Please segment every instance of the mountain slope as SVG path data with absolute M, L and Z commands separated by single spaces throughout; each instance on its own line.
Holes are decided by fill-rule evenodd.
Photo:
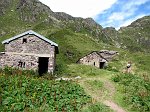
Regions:
M 149 30 L 150 28 L 150 16 L 145 17 L 137 20 L 130 25 L 126 27 L 121 28 L 118 32 L 115 28 L 111 27 L 106 28 L 102 28 L 102 26 L 96 23 L 93 19 L 89 18 L 84 19 L 82 18 L 75 18 L 65 13 L 61 12 L 54 12 L 48 7 L 43 4 L 37 0 L 1 0 L 0 4 L 1 8 L 0 17 L 0 41 L 4 40 L 30 29 L 34 30 L 43 35 L 56 42 L 60 45 L 60 49 L 63 52 L 60 52 L 60 56 L 62 56 L 65 58 L 62 60 L 67 60 L 67 62 L 77 62 L 78 58 L 93 50 L 121 48 L 126 49 L 132 51 L 142 51 L 148 52 L 150 48 Z M 3 44 L 0 44 L 0 51 L 4 50 Z
M 122 42 L 126 45 L 127 49 L 133 49 L 135 51 L 141 51 L 150 52 L 150 34 L 149 36 L 150 32 L 150 16 L 146 16 L 144 17 L 139 19 L 135 21 L 130 25 L 126 27 L 122 28 L 119 31 L 121 39 L 122 37 Z
M 129 26 L 125 27 L 121 27 L 118 31 L 116 30 L 112 27 L 105 28 L 102 30 L 106 36 L 106 37 L 110 37 L 115 44 L 116 44 L 116 47 L 125 49 L 129 50 L 133 52 L 141 51 L 142 52 L 150 52 L 150 34 L 149 36 L 150 32 L 150 16 L 146 16 L 144 17 L 139 19 L 130 24 Z
M 89 18 L 84 19 L 82 18 L 75 18 L 65 13 L 61 12 L 54 12 L 48 7 L 44 5 L 37 0 L 1 0 L 0 5 L 3 6 L 3 12 L 0 17 L 0 41 L 2 41 L 25 31 L 31 29 L 43 35 L 59 44 L 60 54 L 56 57 L 58 57 L 57 62 L 60 66 L 64 63 L 75 63 L 79 58 L 92 51 L 97 51 L 101 49 L 116 50 L 121 51 L 125 49 L 132 51 L 143 51 L 148 52 L 150 47 L 149 46 L 149 23 L 150 19 L 149 16 L 140 19 L 132 23 L 130 26 L 122 28 L 118 31 L 111 27 L 107 28 L 102 28 L 102 26 L 97 24 L 93 19 Z M 0 51 L 4 51 L 4 46 L 0 43 Z
M 113 83 L 115 87 L 119 86 L 116 91 L 112 97 L 113 99 L 109 99 L 115 102 L 115 94 L 119 101 L 116 101 L 118 105 L 124 107 L 128 110 L 147 111 L 150 107 L 147 103 L 149 96 L 149 89 L 150 57 L 148 53 L 149 49 L 149 29 L 150 16 L 145 17 L 137 20 L 127 27 L 122 28 L 118 31 L 111 27 L 107 28 L 102 28 L 102 26 L 96 23 L 93 19 L 89 18 L 85 19 L 81 18 L 75 18 L 69 15 L 62 12 L 54 12 L 48 7 L 44 5 L 37 0 L 0 0 L 0 42 L 6 39 L 29 30 L 33 30 L 42 35 L 55 42 L 59 44 L 59 53 L 56 60 L 56 72 L 55 74 L 59 76 L 62 75 L 66 77 L 81 76 L 82 79 L 91 78 L 91 79 L 95 78 L 93 81 L 85 80 L 84 84 L 90 88 L 92 92 L 94 88 L 99 91 L 91 95 L 97 94 L 99 98 L 103 98 L 100 93 L 99 90 L 101 91 L 103 96 L 111 96 L 108 94 L 111 86 L 109 85 L 107 80 Z M 92 51 L 98 51 L 103 49 L 116 50 L 120 53 L 115 59 L 111 61 L 106 69 L 101 70 L 91 66 L 76 64 L 76 61 L 81 57 Z M 127 74 L 121 73 L 126 70 L 126 64 L 128 61 L 132 61 L 132 70 L 131 74 Z M 93 99 L 92 103 L 93 103 L 96 112 L 101 110 L 101 106 L 98 106 Z M 0 51 L 4 51 L 4 46 L 0 43 Z M 37 82 L 41 85 L 41 81 L 45 79 L 37 78 Z M 12 70 L 6 69 L 6 72 L 12 74 Z M 93 110 L 93 106 L 90 105 L 87 110 Z M 98 84 L 103 88 L 96 89 Z M 110 88 L 104 87 L 106 82 Z M 19 76 L 14 77 L 12 76 L 11 80 L 15 79 Z M 7 83 L 4 77 L 3 83 Z M 98 78 L 102 80 L 102 82 L 97 80 Z M 15 106 L 10 102 L 10 106 Z M 110 79 L 113 77 L 114 82 Z M 22 95 L 19 90 L 18 94 Z M 39 96 L 44 92 L 40 92 Z M 2 102 L 0 95 L 0 103 Z M 123 102 L 123 106 L 119 104 Z M 45 110 L 45 106 L 41 105 Z M 83 88 L 87 90 L 87 87 Z M 103 112 L 109 112 L 107 110 Z M 11 87 L 13 86 L 6 84 Z M 136 52 L 138 51 L 143 51 L 141 52 Z
M 84 18 L 75 18 L 65 13 L 61 12 L 54 12 L 48 7 L 37 0 L 1 0 L 0 6 L 1 10 L 0 15 L 1 15 L 0 20 L 0 25 L 1 27 L 0 32 L 0 36 L 5 39 L 6 38 L 24 31 L 30 29 L 41 31 L 42 30 L 47 30 L 47 32 L 53 32 L 58 31 L 64 29 L 68 29 L 73 32 L 85 34 L 85 36 L 89 36 L 90 37 L 96 41 L 101 43 L 102 42 L 111 45 L 115 46 L 115 47 L 128 49 L 132 51 L 142 51 L 148 52 L 150 47 L 149 31 L 150 27 L 150 16 L 144 17 L 134 22 L 130 25 L 126 27 L 123 27 L 118 31 L 111 27 L 107 28 L 103 28 L 92 19 L 90 18 L 82 19 Z
M 6 1 L 2 0 L 1 3 L 1 7 L 2 5 L 4 10 L 0 17 L 0 41 L 2 41 L 25 31 L 31 29 L 38 32 L 39 33 L 44 35 L 58 43 L 60 46 L 60 50 L 64 51 L 59 54 L 64 56 L 64 60 L 68 60 L 68 62 L 76 62 L 80 56 L 82 56 L 89 52 L 93 50 L 97 50 L 105 48 L 111 44 L 111 39 L 106 37 L 102 31 L 102 26 L 98 25 L 93 19 L 89 18 L 85 19 L 81 18 L 75 18 L 67 14 L 60 12 L 54 12 L 49 8 L 41 3 L 37 0 L 10 0 Z M 0 44 L 0 51 L 4 50 L 4 48 L 2 44 Z M 66 42 L 64 45 L 64 41 Z

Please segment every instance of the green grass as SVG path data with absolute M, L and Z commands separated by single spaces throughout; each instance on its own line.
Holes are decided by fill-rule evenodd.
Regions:
M 30 29 L 32 29 L 38 33 L 59 44 L 59 54 L 57 54 L 56 63 L 57 64 L 55 73 L 59 76 L 63 75 L 67 77 L 81 76 L 83 78 L 100 78 L 104 77 L 107 79 L 115 75 L 115 80 L 119 80 L 115 84 L 118 89 L 118 97 L 117 101 L 123 106 L 128 108 L 128 110 L 134 110 L 138 109 L 144 111 L 146 110 L 147 106 L 147 99 L 149 102 L 149 97 L 146 96 L 144 97 L 139 96 L 138 94 L 145 94 L 145 91 L 149 90 L 145 87 L 149 86 L 149 80 L 146 82 L 145 80 L 149 79 L 150 67 L 150 56 L 148 53 L 136 52 L 139 51 L 149 51 L 149 48 L 144 44 L 138 44 L 135 42 L 135 38 L 139 37 L 138 32 L 142 34 L 144 38 L 148 39 L 149 33 L 149 26 L 146 26 L 141 29 L 124 29 L 124 31 L 118 35 L 120 38 L 118 43 L 123 43 L 127 46 L 127 50 L 120 49 L 113 46 L 110 40 L 109 42 L 103 35 L 99 35 L 99 38 L 95 36 L 94 27 L 91 34 L 91 29 L 87 26 L 82 28 L 79 32 L 75 32 L 77 27 L 81 22 L 77 23 L 68 23 L 68 26 L 65 26 L 65 22 L 57 23 L 56 24 L 51 21 L 47 22 L 43 22 L 47 15 L 43 14 L 40 14 L 36 17 L 42 17 L 35 22 L 24 21 L 20 19 L 19 12 L 15 11 L 17 6 L 18 0 L 13 6 L 9 7 L 6 14 L 0 17 L 0 34 L 4 33 L 0 38 L 0 42 L 4 40 L 12 37 Z M 37 111 L 42 110 L 40 111 L 52 110 L 56 111 L 56 106 L 61 105 L 60 107 L 61 109 L 62 105 L 57 102 L 50 105 L 54 105 L 53 107 L 49 107 L 50 103 L 49 103 L 47 99 L 50 98 L 46 96 L 46 101 L 39 101 L 44 99 L 45 92 L 47 94 L 49 86 L 59 86 L 61 89 L 61 84 L 67 84 L 64 82 L 55 82 L 46 80 L 42 78 L 21 76 L 9 76 L 9 77 L 0 75 L 0 79 L 1 83 L 4 88 L 0 88 L 0 92 L 3 92 L 4 102 L 2 104 L 4 108 L 0 107 L 0 109 L 4 110 L 15 109 L 17 110 L 25 108 L 26 109 Z M 103 70 L 90 66 L 75 64 L 77 60 L 92 51 L 98 51 L 103 49 L 116 50 L 120 53 L 115 59 L 110 62 L 108 67 Z M 103 112 L 109 112 L 110 110 L 105 106 L 99 103 L 93 104 L 87 107 L 84 111 L 91 112 L 96 112 L 100 110 Z M 95 80 L 93 81 L 84 81 L 88 84 L 95 89 L 99 88 L 103 88 L 103 82 Z M 131 76 L 122 73 L 124 70 L 128 61 L 132 61 L 132 72 Z M 38 86 L 41 88 L 41 92 L 36 91 L 37 95 L 36 97 L 38 100 L 37 105 L 33 103 L 35 99 L 29 98 L 34 96 L 34 90 L 32 86 Z M 79 85 L 69 82 L 65 89 L 69 88 L 71 89 L 77 86 L 77 91 L 81 89 L 82 93 L 85 94 Z M 28 89 L 31 91 L 29 97 L 21 93 L 27 88 L 23 86 L 24 81 L 29 85 Z M 29 18 L 31 13 L 27 8 L 24 13 Z M 4 45 L 0 44 L 0 51 L 4 51 Z M 16 89 L 12 87 L 18 88 L 16 96 L 10 96 L 14 94 Z M 69 103 L 70 107 L 65 107 L 66 109 L 70 109 L 73 101 Z M 80 100 L 77 104 L 79 104 L 81 108 L 80 102 L 88 103 Z M 7 75 L 12 73 L 11 71 L 7 71 Z M 24 106 L 29 103 L 30 105 L 26 107 Z M 67 102 L 70 100 L 64 98 Z M 71 95 L 75 95 L 75 93 L 71 93 Z M 2 97 L 1 95 L 0 100 L 3 100 Z M 15 10 L 10 12 L 10 9 Z M 132 75 L 136 73 L 136 76 Z M 129 83 L 131 85 L 125 85 Z M 126 94 L 123 94 L 125 90 Z M 37 97 L 41 97 L 41 99 Z M 45 86 L 41 85 L 44 84 Z M 132 99 L 133 101 L 129 100 Z M 132 105 L 130 106 L 126 105 Z
M 114 74 L 116 74 L 116 72 L 110 71 L 104 69 L 100 69 L 92 66 L 90 66 L 79 64 L 71 64 L 67 66 L 67 74 L 68 72 L 67 76 L 74 76 L 89 77 L 99 77 L 108 76 L 108 77 Z
M 85 82 L 85 83 L 91 86 L 92 86 L 93 89 L 101 89 L 103 86 L 103 82 L 102 82 L 98 80 L 88 80 L 86 81 Z
M 108 107 L 100 103 L 96 103 L 94 104 L 93 104 L 83 109 L 81 112 L 113 112 L 113 110 L 112 110 Z
M 124 43 L 131 52 L 136 52 L 140 51 L 145 52 L 149 52 L 150 50 L 149 42 L 148 42 L 150 38 L 149 39 L 149 34 L 148 30 L 150 30 L 149 24 L 150 16 L 146 16 L 148 17 L 143 17 L 143 18 L 138 20 L 130 25 L 130 27 L 122 28 L 124 29 L 119 31 L 121 32 L 120 35 L 121 40 L 122 38 L 122 43 Z M 140 23 L 140 27 L 138 26 Z M 137 42 L 138 41 L 140 42 Z
M 134 111 L 138 112 L 140 111 L 145 112 L 150 110 L 150 81 L 148 77 L 142 78 L 136 75 L 130 74 L 123 74 L 119 75 L 115 75 L 113 78 L 113 81 L 117 83 L 118 83 L 118 87 L 117 85 L 119 95 L 120 97 L 116 99 L 119 103 L 121 103 L 124 107 L 128 108 L 129 111 Z M 118 97 L 117 95 L 116 97 Z
M 64 29 L 53 33 L 48 36 L 49 39 L 54 41 L 54 42 L 58 43 L 59 47 L 60 53 L 59 55 L 61 55 L 61 59 L 65 60 L 65 62 L 71 62 L 75 63 L 79 58 L 80 57 L 81 57 L 92 51 L 96 50 L 100 50 L 104 44 L 99 44 L 90 37 L 80 33 L 75 33 L 68 29 Z M 59 61 L 59 57 L 57 58 Z

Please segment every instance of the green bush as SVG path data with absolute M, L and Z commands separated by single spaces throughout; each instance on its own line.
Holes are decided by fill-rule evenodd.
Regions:
M 143 112 L 150 111 L 150 102 L 149 104 L 150 100 L 150 81 L 146 79 L 145 81 L 143 78 L 142 78 L 136 75 L 130 74 L 119 74 L 121 75 L 116 75 L 112 78 L 114 82 L 116 82 L 120 85 L 118 86 L 124 89 L 122 90 L 123 89 L 118 90 L 123 94 L 123 99 L 122 99 L 126 104 L 130 105 L 131 110 L 136 111 L 141 111 Z
M 3 71 L 5 75 L 6 74 L 11 75 L 13 74 L 13 69 L 10 67 L 6 66 Z
M 0 73 L 2 74 L 11 75 L 23 75 L 34 76 L 38 76 L 38 72 L 33 70 L 26 70 L 15 68 L 10 67 L 6 66 L 4 69 L 0 69 Z
M 69 112 L 75 111 L 79 111 L 82 107 L 84 105 L 91 102 L 91 98 L 85 94 L 84 90 L 77 83 L 69 81 L 57 81 L 47 80 L 40 77 L 41 78 L 35 77 L 29 77 L 21 75 L 20 76 L 16 75 L 0 75 L 0 103 L 1 101 L 0 111 L 47 111 L 51 112 L 62 111 L 71 111 Z
M 111 67 L 113 66 L 108 65 L 106 68 L 108 71 L 118 72 L 120 71 L 116 68 Z
M 114 75 L 116 76 L 112 77 L 112 80 L 115 82 L 119 82 L 121 79 L 119 75 Z

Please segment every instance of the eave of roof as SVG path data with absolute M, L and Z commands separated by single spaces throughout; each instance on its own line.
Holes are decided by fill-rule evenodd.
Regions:
M 2 44 L 7 44 L 11 41 L 16 39 L 21 38 L 21 37 L 29 34 L 34 35 L 43 40 L 49 43 L 50 44 L 55 46 L 58 47 L 58 46 L 59 45 L 54 42 L 39 34 L 31 30 L 25 32 L 21 34 L 20 34 L 8 39 L 3 41 Z

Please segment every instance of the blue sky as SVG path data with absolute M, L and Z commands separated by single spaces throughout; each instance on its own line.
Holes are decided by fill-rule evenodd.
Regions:
M 111 26 L 117 28 L 115 29 L 120 29 L 118 28 L 122 26 L 126 26 L 128 25 L 132 22 L 138 19 L 139 18 L 144 17 L 142 16 L 150 15 L 150 0 L 119 0 L 114 4 L 110 7 L 111 8 L 105 10 L 101 13 L 94 17 L 94 20 L 100 24 L 104 27 L 109 27 Z
M 40 0 L 40 1 L 48 6 L 55 12 L 64 12 L 73 16 L 74 17 L 82 17 L 84 18 L 91 17 L 98 23 L 104 27 L 114 27 L 117 29 L 119 29 L 121 27 L 126 26 L 130 24 L 137 19 L 147 15 L 150 15 L 150 0 Z

